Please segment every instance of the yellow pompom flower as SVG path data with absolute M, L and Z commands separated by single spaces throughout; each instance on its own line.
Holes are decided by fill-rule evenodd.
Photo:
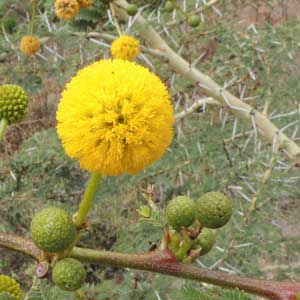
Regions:
M 140 51 L 139 41 L 131 36 L 123 35 L 114 41 L 111 46 L 111 53 L 113 57 L 114 58 L 126 60 L 134 60 L 138 55 Z
M 78 14 L 79 10 L 79 4 L 77 0 L 56 0 L 55 3 L 55 11 L 57 16 L 61 19 L 65 20 L 69 20 L 76 16 Z
M 93 0 L 78 0 L 79 7 L 82 8 L 86 8 L 91 6 L 93 2 Z
M 124 173 L 135 174 L 157 160 L 162 156 L 172 140 L 174 116 L 169 94 L 165 86 L 157 76 L 144 67 L 125 60 L 101 60 L 84 68 L 67 84 L 58 107 L 57 116 L 57 130 L 66 152 L 70 157 L 75 158 L 79 161 L 81 168 L 105 175 L 119 175 Z
M 33 36 L 29 35 L 22 37 L 20 45 L 20 49 L 25 55 L 30 56 L 36 53 L 40 48 L 40 43 L 39 39 Z
M 8 276 L 4 275 L 0 275 L 0 294 L 2 293 L 6 293 L 14 297 L 15 299 L 16 300 L 21 300 L 21 289 L 19 283 L 14 279 Z

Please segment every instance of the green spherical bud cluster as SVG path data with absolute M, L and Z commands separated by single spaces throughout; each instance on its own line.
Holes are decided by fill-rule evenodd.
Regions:
M 168 224 L 178 231 L 183 227 L 187 227 L 191 225 L 192 225 L 195 220 L 196 216 L 196 205 L 194 200 L 186 196 L 177 196 L 177 197 L 173 199 L 168 203 L 166 211 Z
M 86 279 L 86 271 L 82 263 L 72 258 L 64 258 L 55 264 L 53 269 L 52 276 L 53 281 L 57 286 L 63 290 L 70 291 L 74 291 L 80 288 L 84 283 Z
M 164 8 L 166 10 L 164 11 L 171 12 L 175 9 L 175 5 L 174 1 L 167 1 Z
M 22 120 L 28 110 L 28 105 L 29 99 L 24 90 L 20 86 L 14 85 L 2 85 L 0 88 L 0 120 L 5 119 L 9 125 L 18 122 Z
M 130 4 L 126 9 L 127 13 L 129 16 L 133 16 L 137 13 L 138 9 L 138 7 L 134 4 Z
M 200 20 L 199 16 L 193 15 L 188 17 L 188 22 L 189 26 L 194 27 L 198 27 L 200 24 Z
M 219 228 L 225 225 L 229 220 L 232 214 L 232 201 L 222 193 L 218 192 L 210 192 L 201 196 L 197 201 L 185 196 L 179 196 L 170 201 L 167 207 L 167 217 L 168 223 L 171 227 L 168 232 L 168 247 L 174 254 L 178 261 L 185 263 L 191 263 L 200 256 L 207 254 L 214 246 L 216 239 L 216 228 Z
M 219 228 L 223 226 L 230 220 L 232 213 L 232 201 L 227 197 L 223 194 L 219 192 L 210 192 L 203 195 L 196 201 L 197 211 L 197 218 L 203 227 L 212 228 Z
M 42 210 L 35 215 L 32 221 L 30 230 L 32 238 L 35 244 L 41 249 L 47 252 L 60 252 L 66 249 L 74 242 L 76 235 L 76 228 L 72 221 L 71 216 L 65 211 L 59 208 L 55 207 L 50 207 Z
M 0 275 L 0 295 L 2 295 L 8 298 L 9 300 L 9 297 L 16 300 L 21 300 L 21 289 L 19 283 L 14 279 L 8 276 L 4 275 Z
M 200 251 L 200 255 L 202 256 L 208 253 L 213 247 L 215 243 L 216 239 L 216 234 L 214 230 L 207 228 L 203 228 L 200 233 L 196 238 L 194 241 L 193 246 L 192 248 L 196 250 L 199 249 Z

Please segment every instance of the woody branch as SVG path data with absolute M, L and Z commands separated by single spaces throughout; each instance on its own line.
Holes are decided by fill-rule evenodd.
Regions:
M 238 288 L 247 292 L 251 293 L 273 300 L 296 300 L 300 292 L 300 283 L 296 282 L 282 282 L 262 280 L 230 275 L 222 272 L 209 270 L 202 268 L 184 264 L 178 262 L 170 250 L 159 250 L 154 252 L 133 254 L 121 253 L 84 248 L 74 247 L 70 255 L 75 258 L 83 262 L 97 263 L 101 264 L 143 270 L 158 273 L 194 280 L 199 282 L 203 282 L 227 288 Z M 0 247 L 9 249 L 20 252 L 33 258 L 40 263 L 44 258 L 43 252 L 35 246 L 33 242 L 29 239 L 9 234 L 0 233 Z

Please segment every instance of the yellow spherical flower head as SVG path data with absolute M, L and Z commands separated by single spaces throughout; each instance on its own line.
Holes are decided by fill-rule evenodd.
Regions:
M 124 173 L 135 174 L 143 169 L 161 157 L 170 143 L 173 135 L 173 110 L 167 89 L 158 77 L 147 69 L 132 62 L 121 60 L 101 60 L 86 67 L 78 72 L 64 90 L 58 107 L 57 118 L 58 123 L 57 128 L 59 136 L 67 153 L 70 157 L 78 159 L 81 167 L 91 172 L 95 172 L 107 175 L 119 175 Z
M 61 19 L 65 20 L 69 20 L 76 16 L 78 14 L 79 10 L 79 4 L 77 0 L 56 0 L 55 3 L 55 11 L 57 16 Z
M 78 0 L 79 7 L 82 8 L 86 8 L 91 6 L 93 2 L 93 0 Z
M 33 36 L 29 35 L 28 36 L 24 36 L 21 40 L 20 47 L 20 49 L 25 55 L 30 56 L 36 53 L 40 48 L 40 43 L 39 39 Z
M 13 299 L 17 300 L 21 300 L 21 289 L 19 283 L 14 279 L 8 276 L 4 275 L 0 275 L 0 295 L 6 295 L 13 297 Z
M 124 35 L 114 41 L 111 46 L 111 53 L 113 57 L 114 58 L 128 60 L 133 60 L 136 58 L 140 51 L 139 41 L 131 36 Z

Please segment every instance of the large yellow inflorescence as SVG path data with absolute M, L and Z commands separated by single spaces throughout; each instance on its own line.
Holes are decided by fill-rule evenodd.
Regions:
M 79 4 L 77 0 L 56 0 L 55 3 L 55 11 L 57 16 L 61 19 L 65 20 L 69 20 L 76 16 L 78 13 L 80 8 Z
M 86 8 L 91 6 L 93 2 L 93 0 L 77 0 L 80 7 L 81 8 Z
M 7 294 L 13 296 L 15 300 L 21 300 L 21 289 L 19 283 L 14 279 L 8 276 L 4 275 L 0 275 L 0 294 L 2 293 Z
M 169 94 L 165 86 L 158 77 L 147 69 L 132 62 L 121 60 L 102 60 L 88 66 L 81 70 L 77 74 L 66 87 L 62 95 L 57 114 L 57 130 L 66 152 L 69 156 L 78 160 L 82 168 L 91 172 L 95 172 L 107 175 L 119 175 L 124 173 L 135 174 L 157 160 L 162 156 L 172 140 L 174 116 Z
M 25 36 L 23 36 L 22 40 L 21 38 L 20 49 L 25 55 L 30 56 L 36 53 L 40 48 L 40 43 L 39 39 L 33 36 L 29 35 Z
M 111 46 L 111 53 L 113 57 L 114 58 L 128 60 L 134 60 L 138 55 L 140 51 L 139 41 L 131 36 L 123 35 L 114 41 Z

